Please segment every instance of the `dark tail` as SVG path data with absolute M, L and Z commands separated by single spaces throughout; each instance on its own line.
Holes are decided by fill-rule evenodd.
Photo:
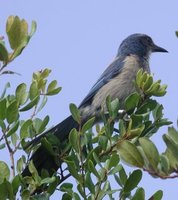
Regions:
M 44 169 L 45 169 L 51 174 L 58 170 L 59 166 L 60 166 L 59 163 L 57 164 L 55 157 L 48 152 L 44 146 L 40 146 L 35 152 L 30 159 L 31 160 L 32 160 L 39 174 L 41 174 L 41 170 Z M 39 143 L 41 139 L 45 137 L 46 135 L 51 134 L 55 135 L 59 140 L 61 143 L 69 138 L 68 137 L 68 136 L 72 128 L 74 128 L 78 129 L 78 123 L 71 117 L 73 116 L 70 116 L 64 120 L 60 123 L 48 131 L 44 133 L 37 138 L 33 140 L 30 144 L 31 145 L 35 145 Z M 29 173 L 28 165 L 24 170 L 22 174 L 22 176 L 30 176 L 30 171 Z

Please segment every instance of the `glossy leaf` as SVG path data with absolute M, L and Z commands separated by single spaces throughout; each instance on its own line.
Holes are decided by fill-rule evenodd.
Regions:
M 21 139 L 29 137 L 29 128 L 32 124 L 32 120 L 30 119 L 26 121 L 22 124 L 22 126 L 20 130 L 20 137 Z
M 138 188 L 135 193 L 133 197 L 132 196 L 132 200 L 145 200 L 145 192 L 143 188 Z
M 100 178 L 100 176 L 93 163 L 90 159 L 88 162 L 88 167 L 89 171 L 93 173 L 99 180 Z
M 140 97 L 138 93 L 134 93 L 130 95 L 126 98 L 125 103 L 125 107 L 126 111 L 129 111 L 136 108 L 140 100 Z
M 165 155 L 161 155 L 160 158 L 161 169 L 167 176 L 169 174 L 170 168 L 170 162 L 167 156 Z
M 168 133 L 172 140 L 177 144 L 178 144 L 178 131 L 173 127 L 168 127 Z
M 72 115 L 72 116 L 77 123 L 78 121 L 79 125 L 81 121 L 80 113 L 78 109 L 75 104 L 72 104 L 71 102 L 70 107 L 70 111 Z
M 11 136 L 12 134 L 16 132 L 19 127 L 19 121 L 15 121 L 17 122 L 13 122 L 15 123 L 13 124 L 12 125 L 8 131 L 7 133 L 7 137 Z
M 134 166 L 139 167 L 143 167 L 144 163 L 144 161 L 139 151 L 135 145 L 128 141 L 125 141 L 121 142 L 118 146 L 118 150 L 121 158 L 127 163 Z
M 0 162 L 0 183 L 3 183 L 4 179 L 9 180 L 10 176 L 10 171 L 8 166 L 5 162 L 1 161 Z
M 14 200 L 15 199 L 13 193 L 13 189 L 11 183 L 9 182 L 5 179 L 3 183 L 0 184 L 0 196 L 2 200 L 7 200 L 5 199 Z
M 5 98 L 1 100 L 0 101 L 0 119 L 3 120 L 6 118 L 6 99 Z
M 10 83 L 8 81 L 5 85 L 5 86 L 1 95 L 0 97 L 2 100 L 5 96 L 7 89 L 10 88 Z
M 142 174 L 141 170 L 136 170 L 132 172 L 129 176 L 125 184 L 123 189 L 125 193 L 131 192 L 136 186 L 137 188 L 138 183 L 140 182 L 142 178 Z
M 120 160 L 119 155 L 115 153 L 114 154 L 113 153 L 107 163 L 107 170 L 110 170 L 111 168 L 116 166 L 116 164 L 117 166 Z
M 163 196 L 163 194 L 162 190 L 158 190 L 156 193 L 151 196 L 148 200 L 161 200 Z
M 18 105 L 17 101 L 13 101 L 7 108 L 6 115 L 8 123 L 10 124 L 16 121 L 17 121 L 17 120 L 19 116 L 18 109 Z
M 65 160 L 68 166 L 68 169 L 72 176 L 80 182 L 80 180 L 81 180 L 77 170 L 76 167 L 75 163 L 74 162 L 74 161 Z
M 172 155 L 175 157 L 177 164 L 178 162 L 178 144 L 175 143 L 169 136 L 165 134 L 164 136 L 163 134 L 163 139 L 167 146 L 169 151 L 171 151 Z
M 2 62 L 7 63 L 8 59 L 8 52 L 4 44 L 5 43 L 0 40 L 0 61 L 4 61 Z
M 40 93 L 39 92 L 38 85 L 36 81 L 33 81 L 30 86 L 30 89 L 29 94 L 30 100 L 33 100 L 35 97 L 39 96 Z
M 85 178 L 85 182 L 86 186 L 92 194 L 95 194 L 95 186 L 92 180 L 91 175 L 89 172 L 86 172 Z
M 79 134 L 75 128 L 71 130 L 69 136 L 69 141 L 72 146 L 77 153 L 79 153 L 80 149 L 79 142 Z
M 94 117 L 90 119 L 86 122 L 84 124 L 82 127 L 82 132 L 86 132 L 88 130 L 92 128 L 95 121 L 95 117 Z
M 18 102 L 20 105 L 24 104 L 27 99 L 27 94 L 26 89 L 27 87 L 25 83 L 23 83 L 19 85 L 16 89 L 16 98 Z
M 139 142 L 144 152 L 144 155 L 145 153 L 147 160 L 148 158 L 149 163 L 153 168 L 156 172 L 159 161 L 159 153 L 156 147 L 153 142 L 149 139 L 145 137 L 141 137 L 143 138 L 139 138 Z
M 13 49 L 17 49 L 23 41 L 27 36 L 28 32 L 28 25 L 25 20 L 19 20 L 21 19 L 17 16 L 10 16 L 7 21 L 6 28 L 6 30 L 10 44 L 11 48 Z
M 20 110 L 21 112 L 29 110 L 36 105 L 37 105 L 40 99 L 39 95 L 38 97 L 37 95 L 35 98 L 22 108 Z

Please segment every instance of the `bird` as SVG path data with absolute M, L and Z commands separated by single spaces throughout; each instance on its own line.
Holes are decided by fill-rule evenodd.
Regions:
M 158 52 L 168 52 L 167 50 L 155 44 L 150 36 L 140 33 L 134 33 L 122 41 L 118 49 L 116 56 L 109 66 L 104 71 L 83 100 L 78 107 L 82 119 L 82 123 L 86 122 L 89 118 L 95 117 L 95 123 L 101 122 L 101 110 L 105 112 L 106 110 L 105 102 L 108 95 L 113 100 L 118 98 L 120 103 L 121 107 L 123 107 L 124 100 L 132 93 L 135 91 L 135 87 L 134 82 L 137 73 L 139 69 L 143 69 L 143 71 L 150 72 L 149 60 L 151 53 Z M 79 129 L 79 124 L 75 121 L 71 115 L 68 117 L 58 124 L 42 134 L 30 142 L 31 145 L 34 146 L 40 143 L 42 138 L 52 135 L 58 138 L 61 144 L 67 142 L 70 131 L 74 128 Z M 37 170 L 40 175 L 43 168 L 48 171 L 50 175 L 58 170 L 61 164 L 60 162 L 57 162 L 53 155 L 50 154 L 43 145 L 40 145 L 38 149 L 33 153 L 30 159 L 33 163 Z M 30 176 L 30 172 L 27 165 L 22 174 L 22 176 Z

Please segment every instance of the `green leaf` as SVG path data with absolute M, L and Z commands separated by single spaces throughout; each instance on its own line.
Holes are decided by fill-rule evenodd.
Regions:
M 100 178 L 100 176 L 93 163 L 90 159 L 88 162 L 88 170 L 94 174 L 99 180 Z
M 76 193 L 74 192 L 72 196 L 74 200 L 81 200 L 80 196 Z
M 95 120 L 95 117 L 94 117 L 90 119 L 82 126 L 82 131 L 84 134 L 87 130 L 91 129 L 94 124 Z
M 79 141 L 79 134 L 75 128 L 73 128 L 70 132 L 69 137 L 69 141 L 73 148 L 78 154 L 80 150 Z
M 13 194 L 13 189 L 11 184 L 5 179 L 3 183 L 1 184 L 0 185 L 0 196 L 2 200 L 8 200 L 6 199 L 12 200 L 16 199 L 15 198 Z
M 110 175 L 114 175 L 122 170 L 122 166 L 120 165 L 121 164 L 117 165 L 110 170 L 108 174 Z
M 74 177 L 79 183 L 81 179 L 76 168 L 76 166 L 74 162 L 74 161 L 65 160 L 66 164 L 67 162 L 69 172 L 70 172 L 73 177 Z
M 11 136 L 11 140 L 13 145 L 16 146 L 17 145 L 17 141 L 19 141 L 19 136 L 15 133 L 14 132 Z M 19 150 L 19 147 L 18 148 Z
M 159 104 L 158 103 L 156 107 L 153 111 L 153 116 L 155 121 L 161 119 L 163 116 L 163 106 Z
M 1 95 L 0 99 L 4 98 L 7 90 L 10 86 L 10 83 L 8 81 L 5 85 L 5 86 Z
M 39 96 L 40 92 L 39 93 L 38 85 L 36 81 L 33 81 L 30 86 L 30 89 L 29 94 L 30 100 L 32 100 L 36 97 Z
M 100 147 L 104 150 L 108 149 L 107 148 L 108 141 L 108 137 L 104 136 L 106 135 L 103 135 L 99 136 L 99 138 L 98 143 Z
M 27 84 L 23 83 L 19 85 L 16 89 L 16 98 L 19 104 L 21 105 L 25 103 L 27 99 L 28 95 L 26 91 L 27 86 L 25 85 Z
M 28 32 L 28 25 L 25 20 L 20 20 L 18 16 L 10 16 L 7 21 L 6 28 L 6 30 L 10 44 L 11 48 L 13 49 L 17 49 L 22 42 L 27 36 Z
M 5 148 L 6 146 L 6 144 L 4 143 L 2 144 L 0 144 L 0 150 Z
M 57 80 L 54 80 L 48 85 L 47 89 L 47 93 L 50 92 L 56 88 L 57 84 Z
M 49 184 L 53 183 L 56 179 L 53 175 L 52 177 L 48 177 L 41 180 L 41 184 Z
M 71 103 L 70 106 L 70 111 L 74 120 L 79 124 L 81 123 L 81 119 L 80 112 L 76 106 L 76 105 Z
M 91 175 L 87 170 L 85 177 L 85 182 L 86 186 L 92 194 L 95 194 L 95 186 L 92 180 Z
M 5 98 L 1 100 L 0 101 L 0 119 L 4 120 L 6 117 L 6 102 L 7 102 Z
M 166 155 L 161 155 L 160 158 L 161 163 L 160 161 L 161 166 L 161 170 L 167 175 L 169 174 L 170 168 L 170 163 L 168 157 Z
M 53 149 L 52 145 L 48 140 L 48 139 L 44 137 L 44 138 L 41 139 L 41 143 L 43 147 L 44 145 L 44 147 L 48 152 L 50 155 L 55 156 L 55 153 Z M 50 136 L 49 135 L 49 137 L 50 137 Z
M 39 128 L 38 133 L 42 133 L 45 129 L 47 124 L 48 124 L 49 120 L 49 116 L 47 115 L 43 120 Z
M 175 143 L 168 135 L 164 134 L 163 137 L 163 139 L 166 144 L 169 151 L 171 151 L 172 155 L 173 155 L 177 162 L 178 164 L 178 144 Z
M 118 98 L 117 98 L 113 100 L 112 100 L 110 96 L 109 95 L 106 99 L 106 103 L 107 109 L 109 113 L 109 116 L 113 118 L 114 119 L 117 117 L 118 113 L 119 106 L 119 102 Z
M 173 127 L 168 127 L 168 133 L 172 140 L 177 144 L 178 144 L 178 131 Z
M 162 190 L 158 190 L 155 194 L 151 196 L 148 200 L 161 200 L 163 196 L 163 191 Z
M 37 95 L 34 99 L 22 108 L 20 110 L 21 112 L 29 110 L 33 107 L 37 105 L 40 99 L 39 95 L 38 97 Z
M 20 130 L 20 138 L 23 139 L 29 137 L 29 128 L 32 124 L 32 120 L 30 119 L 26 121 L 22 124 L 22 126 Z
M 7 108 L 7 112 L 6 115 L 8 123 L 10 124 L 16 121 L 17 121 L 17 120 L 19 116 L 18 108 L 18 104 L 17 101 L 14 101 L 11 103 L 10 104 Z
M 119 155 L 115 153 L 113 154 L 112 154 L 107 163 L 107 170 L 109 170 L 113 167 L 116 167 L 116 164 L 117 166 L 120 160 Z
M 158 104 L 156 100 L 150 99 L 148 99 L 145 103 L 140 106 L 136 112 L 136 114 L 146 114 L 146 113 L 151 111 L 155 109 L 157 105 Z
M 35 118 L 33 121 L 33 127 L 35 131 L 36 134 L 39 134 L 41 132 L 39 130 L 42 124 L 42 120 L 38 118 Z
M 17 167 L 16 167 L 18 174 L 22 173 L 23 168 L 25 164 L 26 158 L 25 160 L 25 156 L 22 156 L 21 158 L 17 160 Z
M 17 193 L 19 188 L 21 184 L 21 180 L 20 175 L 17 175 L 13 178 L 12 183 L 13 193 L 16 194 Z
M 43 98 L 41 104 L 40 104 L 36 113 L 40 112 L 46 104 L 47 102 L 47 96 L 43 96 Z
M 0 119 L 0 126 L 2 130 L 2 131 L 6 132 L 7 131 L 5 122 L 4 121 Z
M 60 191 L 65 192 L 71 193 L 72 192 L 73 184 L 71 183 L 64 183 L 60 186 L 59 190 L 60 188 Z
M 143 85 L 143 91 L 147 91 L 151 86 L 153 83 L 153 76 L 151 75 L 150 74 L 147 78 L 147 79 Z
M 47 93 L 48 94 L 45 94 L 50 96 L 58 94 L 61 90 L 63 88 L 59 87 Z
M 8 131 L 6 137 L 8 137 L 15 133 L 19 127 L 19 121 L 15 121 L 17 122 L 14 122 Z
M 5 46 L 3 41 L 0 40 L 0 61 L 4 61 L 2 62 L 7 63 L 8 59 L 8 52 Z
M 129 193 L 130 192 L 136 187 L 137 187 L 138 183 L 140 182 L 142 178 L 142 174 L 141 170 L 136 170 L 132 172 L 128 178 L 125 184 L 123 189 L 125 193 Z
M 143 138 L 139 138 L 139 142 L 143 150 L 145 155 L 149 162 L 149 166 L 150 164 L 156 172 L 157 168 L 159 161 L 160 157 L 159 159 L 159 153 L 156 147 L 153 142 L 149 139 L 145 137 L 141 137 Z
M 58 185 L 59 185 L 60 179 L 60 178 L 55 176 L 55 181 L 49 184 L 49 185 L 47 189 L 47 193 L 51 195 L 55 192 Z M 49 176 L 49 175 L 48 174 L 48 176 Z
M 118 146 L 118 150 L 121 158 L 127 163 L 134 166 L 139 167 L 143 167 L 144 163 L 144 161 L 142 157 L 142 156 L 139 151 L 135 145 L 128 141 L 125 141 L 121 142 Z
M 30 191 L 26 189 L 24 190 L 23 190 L 21 195 L 22 199 L 23 200 L 31 199 L 30 198 Z
M 61 91 L 61 87 L 57 87 L 56 89 L 57 83 L 57 82 L 58 81 L 54 80 L 48 85 L 47 90 L 46 96 L 47 95 L 53 95 L 57 94 Z
M 175 31 L 176 36 L 178 37 L 178 31 Z
M 125 106 L 124 106 L 126 111 L 129 111 L 136 108 L 140 100 L 140 97 L 138 93 L 134 93 L 130 95 L 126 98 L 125 102 Z
M 3 183 L 4 179 L 9 180 L 10 176 L 10 171 L 7 164 L 5 162 L 1 161 L 0 162 L 0 183 Z
M 36 31 L 37 27 L 37 23 L 34 21 L 32 21 L 30 34 L 29 33 L 30 38 L 33 36 Z
M 124 168 L 122 166 L 122 168 L 119 172 L 120 183 L 121 185 L 125 185 L 125 184 L 127 180 L 127 175 Z
M 138 188 L 135 193 L 133 197 L 132 196 L 132 200 L 145 200 L 145 192 L 143 188 Z
M 33 179 L 35 180 L 35 183 L 38 187 L 40 185 L 41 181 L 41 179 L 39 175 L 38 176 L 38 172 L 34 165 L 32 159 L 29 163 L 28 167 L 31 174 L 33 175 Z

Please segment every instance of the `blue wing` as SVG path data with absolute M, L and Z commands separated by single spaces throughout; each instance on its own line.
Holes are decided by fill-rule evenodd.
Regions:
M 93 98 L 99 89 L 101 88 L 113 78 L 120 73 L 120 72 L 123 67 L 123 65 L 124 57 L 120 56 L 119 56 L 115 58 L 115 59 L 102 74 L 95 84 L 93 86 L 86 97 L 84 98 L 79 107 L 79 108 L 90 104 Z

